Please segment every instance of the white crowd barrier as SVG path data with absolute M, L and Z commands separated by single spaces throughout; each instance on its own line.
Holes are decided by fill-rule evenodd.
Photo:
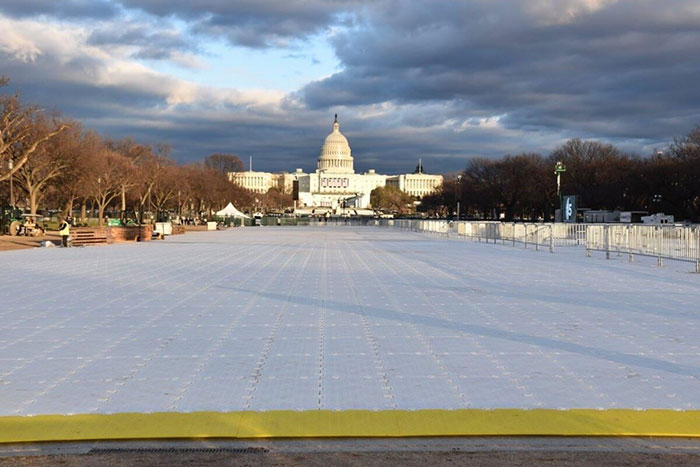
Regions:
M 586 250 L 588 255 L 593 251 L 604 251 L 608 259 L 612 253 L 619 255 L 626 254 L 632 262 L 635 255 L 652 256 L 657 258 L 660 266 L 665 258 L 666 259 L 696 262 L 696 271 L 700 273 L 700 226 L 661 226 L 606 224 L 602 225 L 588 225 L 586 231 Z
M 660 266 L 664 259 L 694 262 L 697 270 L 700 274 L 700 226 L 658 226 L 631 224 L 585 224 L 509 222 L 491 221 L 455 221 L 428 219 L 354 219 L 350 218 L 334 219 L 311 220 L 310 225 L 354 225 L 387 227 L 490 243 L 496 243 L 553 252 L 555 247 L 584 246 L 588 257 L 594 251 L 605 252 L 607 259 L 612 254 L 619 256 L 627 254 L 631 262 L 636 255 L 656 257 Z
M 508 223 L 493 221 L 459 221 L 451 223 L 451 229 L 457 236 L 471 239 L 475 241 L 480 241 L 507 244 L 514 246 L 521 246 L 525 248 L 531 247 L 537 250 L 541 248 L 546 248 L 553 252 L 554 242 L 553 230 L 551 224 L 534 223 Z
M 635 255 L 651 256 L 658 258 L 658 264 L 662 265 L 664 259 L 695 262 L 696 271 L 700 273 L 700 226 L 658 226 L 623 224 L 576 224 L 554 223 L 512 223 L 492 221 L 463 221 L 453 222 L 445 220 L 397 220 L 377 220 L 375 225 L 432 233 L 484 242 L 498 243 L 526 248 L 546 249 L 553 253 L 555 247 L 584 246 L 588 256 L 593 251 L 603 251 L 609 259 L 611 254 L 621 255 L 627 254 L 632 262 Z

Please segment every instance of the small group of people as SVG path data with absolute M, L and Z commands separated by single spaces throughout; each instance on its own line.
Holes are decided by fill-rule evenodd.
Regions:
M 193 217 L 195 218 L 189 217 L 184 217 L 179 219 L 180 224 L 185 225 L 200 225 L 201 221 L 198 217 Z

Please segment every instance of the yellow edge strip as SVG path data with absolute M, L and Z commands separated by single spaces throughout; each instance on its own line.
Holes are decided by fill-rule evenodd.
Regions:
M 466 409 L 462 410 L 419 410 L 415 411 L 393 410 L 379 411 L 357 410 L 333 411 L 276 411 L 202 412 L 180 413 L 175 412 L 20 416 L 0 416 L 0 443 L 46 441 L 181 438 L 263 438 L 286 437 L 371 437 L 541 435 L 550 436 L 663 436 L 700 437 L 700 410 L 680 411 L 656 409 L 644 410 L 618 409 L 604 410 L 582 409 L 561 410 L 543 409 L 532 410 L 512 409 L 497 409 L 491 410 Z

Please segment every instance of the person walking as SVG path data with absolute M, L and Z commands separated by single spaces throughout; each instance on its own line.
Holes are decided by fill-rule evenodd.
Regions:
M 65 219 L 61 218 L 60 220 L 59 229 L 59 235 L 61 236 L 62 242 L 62 247 L 68 247 L 68 241 L 70 233 L 70 225 Z

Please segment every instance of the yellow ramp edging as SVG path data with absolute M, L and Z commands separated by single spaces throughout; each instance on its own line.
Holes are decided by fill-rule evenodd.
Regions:
M 390 410 L 380 411 L 358 410 L 332 411 L 325 410 L 307 411 L 172 412 L 19 416 L 0 416 L 0 443 L 18 442 L 123 439 L 324 437 L 397 437 L 420 436 L 506 436 L 529 435 L 554 436 L 657 436 L 700 437 L 700 410 L 680 411 L 657 409 L 642 410 L 622 409 L 601 410 L 587 409 L 556 410 L 552 409 L 524 410 L 520 409 L 466 409 L 462 410 Z

